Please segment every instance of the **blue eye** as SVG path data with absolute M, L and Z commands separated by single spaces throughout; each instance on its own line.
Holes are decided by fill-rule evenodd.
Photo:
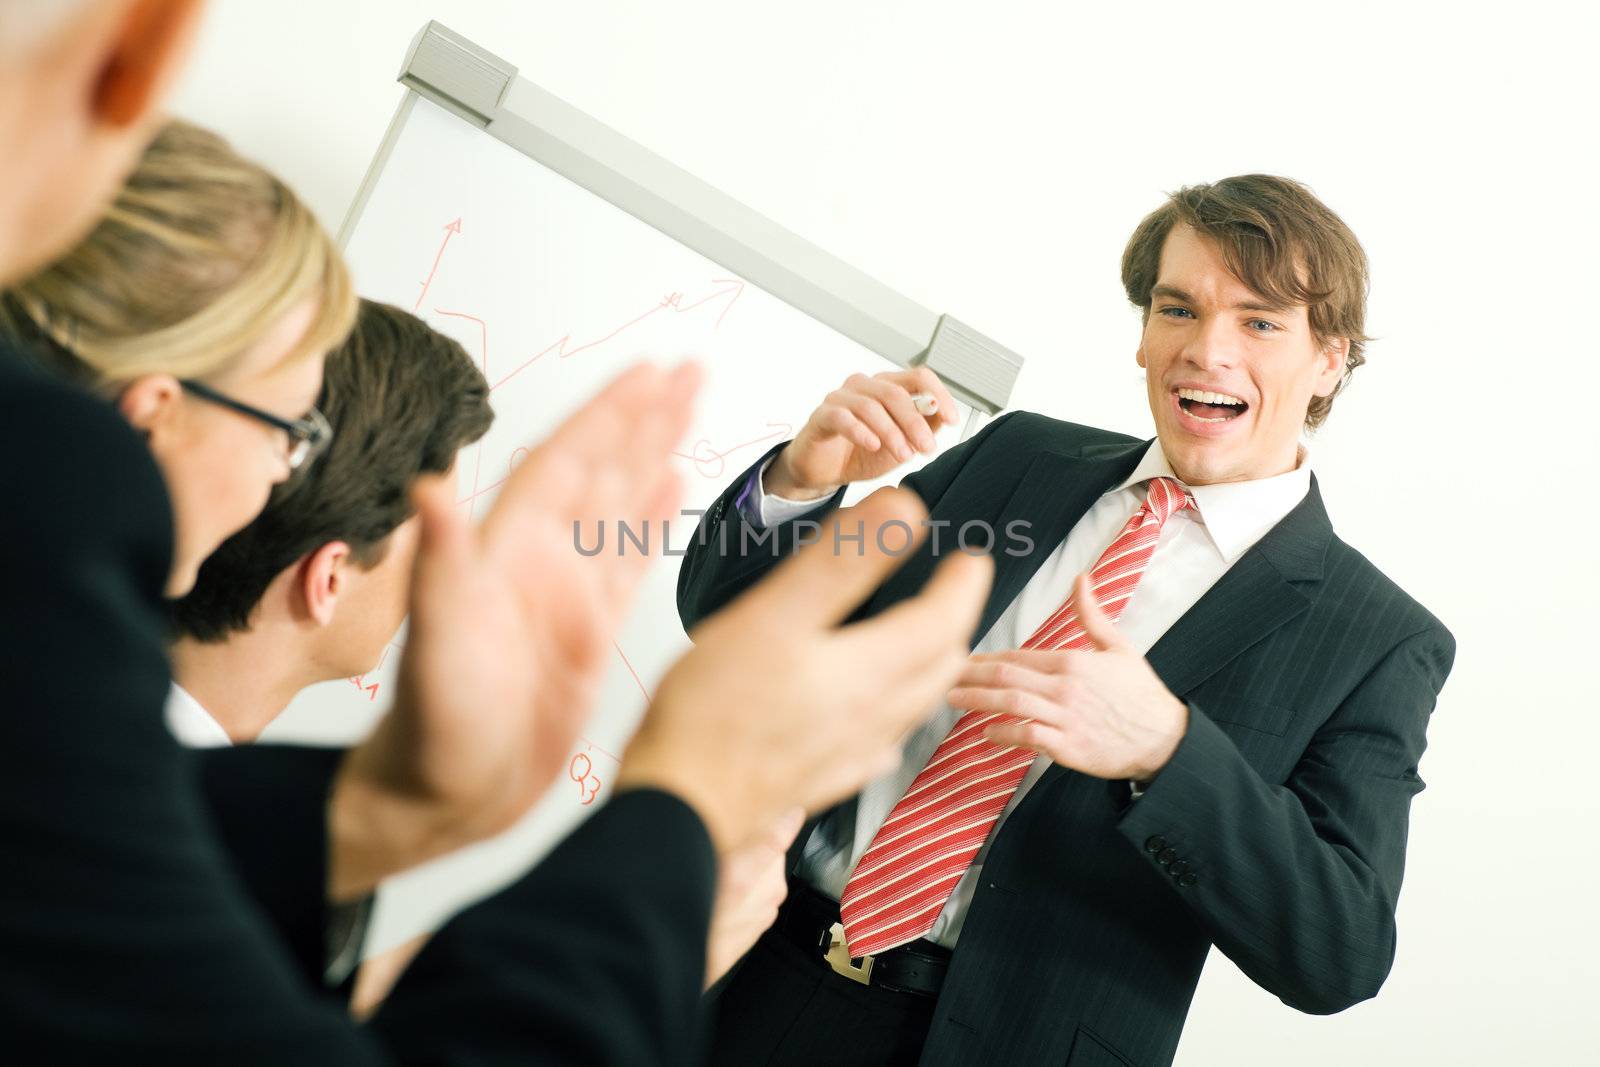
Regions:
M 1159 314 L 1169 317 L 1193 317 L 1191 312 L 1185 308 L 1174 306 L 1160 308 Z
M 1256 319 L 1249 321 L 1248 326 L 1255 332 L 1260 332 L 1264 333 L 1274 331 L 1280 328 L 1276 324 L 1266 320 Z

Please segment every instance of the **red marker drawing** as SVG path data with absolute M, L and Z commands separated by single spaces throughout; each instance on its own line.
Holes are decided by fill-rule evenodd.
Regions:
M 525 447 L 520 447 L 514 450 L 507 464 L 507 475 L 493 483 L 475 491 L 465 498 L 456 502 L 457 506 L 473 501 L 480 497 L 497 489 L 509 480 L 511 474 L 521 460 L 529 454 L 529 449 Z
M 651 699 L 650 694 L 626 655 L 614 640 L 613 646 L 629 672 L 647 702 Z
M 734 445 L 720 451 L 711 446 L 709 440 L 701 439 L 696 442 L 691 454 L 674 450 L 673 454 L 692 461 L 702 476 L 713 479 L 722 477 L 726 457 L 741 449 L 776 438 L 788 436 L 792 430 L 791 424 L 767 422 L 768 427 L 777 428 L 773 432 Z
M 442 316 L 466 319 L 478 324 L 480 329 L 481 347 L 481 370 L 487 380 L 488 372 L 488 349 L 487 326 L 484 320 L 470 314 L 435 308 L 435 313 Z M 465 502 L 469 502 L 469 519 L 473 517 L 476 499 L 479 494 L 479 485 L 483 447 L 481 441 L 475 452 L 472 488 Z
M 725 297 L 730 297 L 719 315 L 713 328 L 719 327 L 728 311 L 744 292 L 745 283 L 737 279 L 713 279 L 712 284 L 724 287 L 690 304 L 683 304 L 683 294 L 676 292 L 667 294 L 648 310 L 619 326 L 604 336 L 570 348 L 572 336 L 568 334 L 539 352 L 493 383 L 491 391 L 499 388 L 526 368 L 553 351 L 563 360 L 608 342 L 637 324 L 664 310 L 670 310 L 680 314 L 689 312 L 711 301 Z
M 592 761 L 583 753 L 577 753 L 569 765 L 569 778 L 579 784 L 580 804 L 584 806 L 592 805 L 603 783 L 598 777 L 592 774 Z
M 452 236 L 461 232 L 461 218 L 458 217 L 444 227 L 445 235 L 440 245 L 427 279 L 422 282 L 420 291 L 413 309 L 413 314 L 420 308 L 436 275 L 445 250 Z
M 367 700 L 374 701 L 382 683 L 376 682 L 367 685 L 365 678 L 381 670 L 387 658 L 388 653 L 391 647 L 404 647 L 391 642 L 383 651 L 377 664 L 368 671 L 360 675 L 351 676 L 348 680 L 360 690 L 367 693 Z

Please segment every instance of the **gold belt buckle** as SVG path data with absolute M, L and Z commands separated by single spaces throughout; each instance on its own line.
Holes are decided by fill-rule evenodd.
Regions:
M 870 975 L 875 957 L 869 955 L 862 958 L 858 967 L 849 955 L 844 936 L 842 922 L 835 922 L 829 932 L 830 943 L 825 958 L 835 973 L 862 984 L 870 984 Z

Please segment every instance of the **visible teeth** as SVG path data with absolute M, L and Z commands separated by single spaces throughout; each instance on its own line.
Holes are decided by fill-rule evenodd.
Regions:
M 1183 388 L 1178 390 L 1178 395 L 1182 398 L 1197 402 L 1215 405 L 1243 406 L 1244 402 L 1240 399 L 1230 395 L 1201 390 Z

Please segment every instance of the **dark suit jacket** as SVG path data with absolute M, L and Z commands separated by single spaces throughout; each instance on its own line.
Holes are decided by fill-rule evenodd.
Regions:
M 0 603 L 0 1028 L 8 1061 L 189 1064 L 563 1063 L 588 1064 L 691 1063 L 698 1059 L 697 1011 L 715 870 L 711 844 L 698 818 L 678 799 L 648 790 L 619 795 L 527 877 L 452 921 L 427 945 L 371 1024 L 360 1029 L 317 986 L 323 962 L 326 792 L 340 753 L 256 746 L 195 756 L 172 741 L 161 715 L 168 685 L 159 599 L 171 554 L 172 521 L 163 484 L 145 446 L 108 405 L 27 372 L 0 347 L 0 554 L 7 568 Z
M 1303 1012 L 1334 1013 L 1375 994 L 1391 968 L 1410 799 L 1424 787 L 1417 772 L 1429 716 L 1453 660 L 1454 640 L 1437 620 L 1334 534 L 1313 478 L 1309 495 L 1240 559 L 1151 649 L 1147 658 L 1166 685 L 1189 705 L 1190 725 L 1174 756 L 1141 798 L 1130 802 L 1127 787 L 1055 766 L 1028 793 L 994 838 L 932 1024 L 922 1063 L 1165 1064 L 1171 1061 L 1208 948 L 1214 943 L 1260 985 Z M 1093 502 L 1134 469 L 1148 442 L 1026 413 L 1005 416 L 905 480 L 928 504 L 931 520 L 951 520 L 942 540 L 947 552 L 962 521 L 984 519 L 997 531 L 995 585 L 972 641 L 976 643 Z M 770 543 L 743 551 L 734 499 L 749 470 L 708 511 L 681 572 L 678 604 L 689 627 L 770 570 L 800 532 L 793 522 L 777 529 Z M 927 543 L 857 614 L 870 615 L 915 592 L 934 566 Z M 1026 519 L 1035 549 L 1025 556 L 1006 555 L 1008 523 Z

